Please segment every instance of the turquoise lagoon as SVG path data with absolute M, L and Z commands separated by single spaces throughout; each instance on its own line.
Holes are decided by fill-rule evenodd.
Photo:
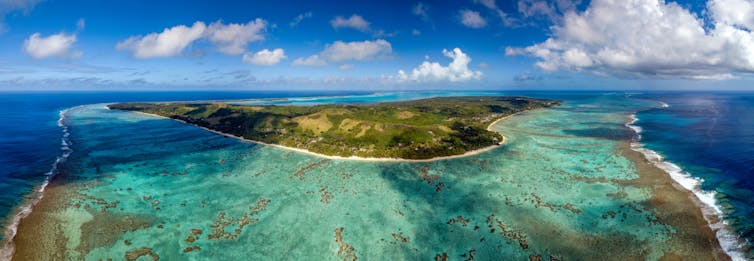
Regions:
M 67 111 L 65 123 L 69 130 L 73 152 L 63 165 L 57 186 L 62 204 L 44 213 L 65 245 L 30 245 L 38 250 L 61 253 L 58 257 L 87 260 L 161 257 L 160 260 L 244 259 L 255 260 L 347 260 L 358 259 L 395 260 L 415 259 L 484 260 L 631 258 L 656 260 L 672 252 L 685 257 L 696 245 L 678 246 L 678 235 L 684 232 L 659 218 L 663 211 L 650 205 L 653 189 L 629 182 L 640 177 L 635 163 L 623 155 L 619 145 L 636 135 L 623 125 L 632 112 L 657 106 L 656 102 L 636 100 L 622 94 L 556 97 L 567 101 L 562 107 L 522 113 L 492 127 L 507 136 L 507 145 L 475 156 L 424 163 L 352 161 L 331 160 L 229 138 L 171 120 L 141 114 L 108 110 L 101 104 L 83 106 Z

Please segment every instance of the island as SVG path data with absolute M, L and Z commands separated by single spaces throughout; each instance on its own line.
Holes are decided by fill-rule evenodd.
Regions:
M 499 120 L 519 112 L 559 105 L 561 101 L 519 97 L 497 96 L 464 96 L 460 97 L 441 97 L 407 101 L 357 105 L 353 104 L 332 104 L 308 106 L 246 105 L 236 105 L 224 103 L 177 102 L 121 103 L 108 105 L 109 109 L 139 112 L 170 118 L 223 134 L 261 143 L 276 145 L 326 156 L 354 158 L 423 160 L 470 154 L 477 151 L 493 148 L 503 143 L 505 138 L 499 133 L 488 128 Z

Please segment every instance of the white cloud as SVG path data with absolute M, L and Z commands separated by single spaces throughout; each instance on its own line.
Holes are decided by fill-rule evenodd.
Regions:
M 249 42 L 263 41 L 265 39 L 264 32 L 266 31 L 268 24 L 265 20 L 257 18 L 245 24 L 235 24 L 237 23 L 224 24 L 220 21 L 215 22 L 207 26 L 203 21 L 197 21 L 192 26 L 180 25 L 165 29 L 159 33 L 153 33 L 143 36 L 133 36 L 116 44 L 116 50 L 126 50 L 132 52 L 133 57 L 138 58 L 172 57 L 180 55 L 182 51 L 196 41 L 205 39 L 215 45 L 219 52 L 231 55 L 236 55 L 244 53 Z
M 81 56 L 81 52 L 72 50 L 73 44 L 77 41 L 77 36 L 74 34 L 68 35 L 64 33 L 54 34 L 43 38 L 40 33 L 34 33 L 29 38 L 24 41 L 23 50 L 29 55 L 34 58 L 60 57 L 61 58 L 76 58 Z
M 296 66 L 323 66 L 327 65 L 327 62 L 320 58 L 319 55 L 313 55 L 305 58 L 301 57 L 294 60 L 291 65 Z
M 153 33 L 143 36 L 134 36 L 116 44 L 116 50 L 129 50 L 133 52 L 133 56 L 137 58 L 169 57 L 179 55 L 188 46 L 193 42 L 203 37 L 206 29 L 205 23 L 201 22 L 196 22 L 190 27 L 183 25 L 176 26 L 164 29 L 162 33 Z
M 412 31 L 412 35 L 414 36 L 418 36 L 421 35 L 421 31 L 420 31 L 417 29 L 413 29 Z
M 640 0 L 628 1 L 594 0 L 583 13 L 569 12 L 563 17 L 561 22 L 552 27 L 552 36 L 544 42 L 524 48 L 506 48 L 506 55 L 529 55 L 539 59 L 535 66 L 547 71 L 590 71 L 596 73 L 622 76 L 675 77 L 694 79 L 724 79 L 732 77 L 731 72 L 754 73 L 754 35 L 751 31 L 754 25 L 754 8 L 751 1 L 733 0 L 711 0 L 706 3 L 711 18 L 706 28 L 703 18 L 673 2 L 667 3 L 661 0 Z
M 538 0 L 522 0 L 518 2 L 518 9 L 521 14 L 525 17 L 530 17 L 540 15 L 551 17 L 555 16 L 557 11 L 555 10 L 553 6 L 546 1 Z
M 233 23 L 227 24 L 223 24 L 220 20 L 209 25 L 206 30 L 207 38 L 217 47 L 220 52 L 231 55 L 237 55 L 245 52 L 247 44 L 250 42 L 263 41 L 265 38 L 264 33 L 267 27 L 267 22 L 262 19 L 258 18 L 245 24 L 237 24 Z
M 707 5 L 709 10 L 718 22 L 730 25 L 735 25 L 744 27 L 750 30 L 754 29 L 754 3 L 750 0 L 718 0 L 714 1 L 709 1 Z
M 363 17 L 359 15 L 354 14 L 347 19 L 341 16 L 337 16 L 330 22 L 332 27 L 336 30 L 342 28 L 351 28 L 362 32 L 366 32 L 370 30 L 370 23 L 363 18 Z
M 313 15 L 313 13 L 312 12 L 308 12 L 300 14 L 297 16 L 289 23 L 290 27 L 294 27 L 296 26 L 305 19 L 307 18 L 311 18 Z
M 481 28 L 486 26 L 487 22 L 478 12 L 469 10 L 461 10 L 459 13 L 461 21 L 462 24 L 468 27 L 473 28 Z
M 271 51 L 267 49 L 264 49 L 255 53 L 245 53 L 242 60 L 247 63 L 258 65 L 269 66 L 278 64 L 282 60 L 288 58 L 285 54 L 283 49 L 277 48 Z
M 337 41 L 327 46 L 320 54 L 320 56 L 325 57 L 327 60 L 337 62 L 351 60 L 363 60 L 371 58 L 381 54 L 388 54 L 392 53 L 392 47 L 390 43 L 382 39 L 371 41 L 361 41 L 347 42 Z
M 291 64 L 298 66 L 321 66 L 333 62 L 338 63 L 348 61 L 358 61 L 376 58 L 382 56 L 386 56 L 392 53 L 392 46 L 388 41 L 381 39 L 371 41 L 358 41 L 350 42 L 336 41 L 326 46 L 325 49 L 318 54 L 313 55 L 306 58 L 298 58 Z
M 470 70 L 467 65 L 472 61 L 470 57 L 464 53 L 459 48 L 455 48 L 451 51 L 443 49 L 443 55 L 452 59 L 452 61 L 446 67 L 437 62 L 433 62 L 425 61 L 409 73 L 400 70 L 396 78 L 400 81 L 425 82 L 432 82 L 443 81 L 458 82 L 476 79 L 480 79 L 483 72 Z

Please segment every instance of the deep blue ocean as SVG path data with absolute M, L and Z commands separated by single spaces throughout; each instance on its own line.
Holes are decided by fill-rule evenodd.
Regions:
M 733 226 L 741 237 L 751 243 L 754 237 L 754 93 L 749 92 L 703 93 L 699 92 L 689 93 L 670 92 L 646 94 L 640 96 L 669 104 L 668 108 L 657 108 L 637 113 L 637 125 L 643 128 L 641 142 L 648 148 L 659 153 L 668 161 L 674 163 L 693 176 L 704 179 L 702 189 L 716 192 L 718 204 L 723 206 L 727 222 Z
M 635 114 L 639 121 L 634 124 L 643 128 L 641 142 L 647 148 L 655 151 L 693 176 L 704 179 L 703 189 L 717 192 L 718 201 L 726 212 L 726 219 L 745 240 L 754 240 L 754 181 L 750 178 L 754 173 L 754 93 L 653 92 L 638 94 L 632 97 L 666 102 L 670 107 L 645 110 Z M 202 92 L 0 92 L 0 176 L 0 217 L 8 217 L 46 177 L 56 159 L 61 153 L 61 142 L 62 130 L 57 124 L 60 111 L 78 105 L 109 102 L 140 101 L 172 101 L 271 98 L 366 94 L 354 92 Z M 508 94 L 538 97 L 557 98 L 559 93 L 539 92 L 526 93 L 516 92 L 502 92 Z M 601 93 L 578 93 L 585 96 L 601 95 Z

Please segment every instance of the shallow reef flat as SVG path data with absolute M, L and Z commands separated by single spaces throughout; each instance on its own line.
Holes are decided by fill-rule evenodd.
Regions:
M 658 172 L 626 147 L 632 132 L 623 126 L 628 113 L 636 109 L 636 101 L 628 101 L 622 96 L 602 96 L 567 102 L 559 107 L 523 113 L 495 124 L 492 129 L 506 134 L 507 145 L 469 157 L 423 163 L 342 161 L 331 160 L 233 139 L 173 121 L 141 114 L 104 109 L 104 105 L 86 106 L 70 111 L 68 120 L 74 152 L 30 216 L 22 221 L 16 239 L 15 260 L 87 259 L 144 260 L 226 259 L 387 260 L 544 260 L 601 259 L 622 260 L 676 258 L 703 260 L 722 258 L 716 240 L 687 193 L 674 187 L 664 173 Z

